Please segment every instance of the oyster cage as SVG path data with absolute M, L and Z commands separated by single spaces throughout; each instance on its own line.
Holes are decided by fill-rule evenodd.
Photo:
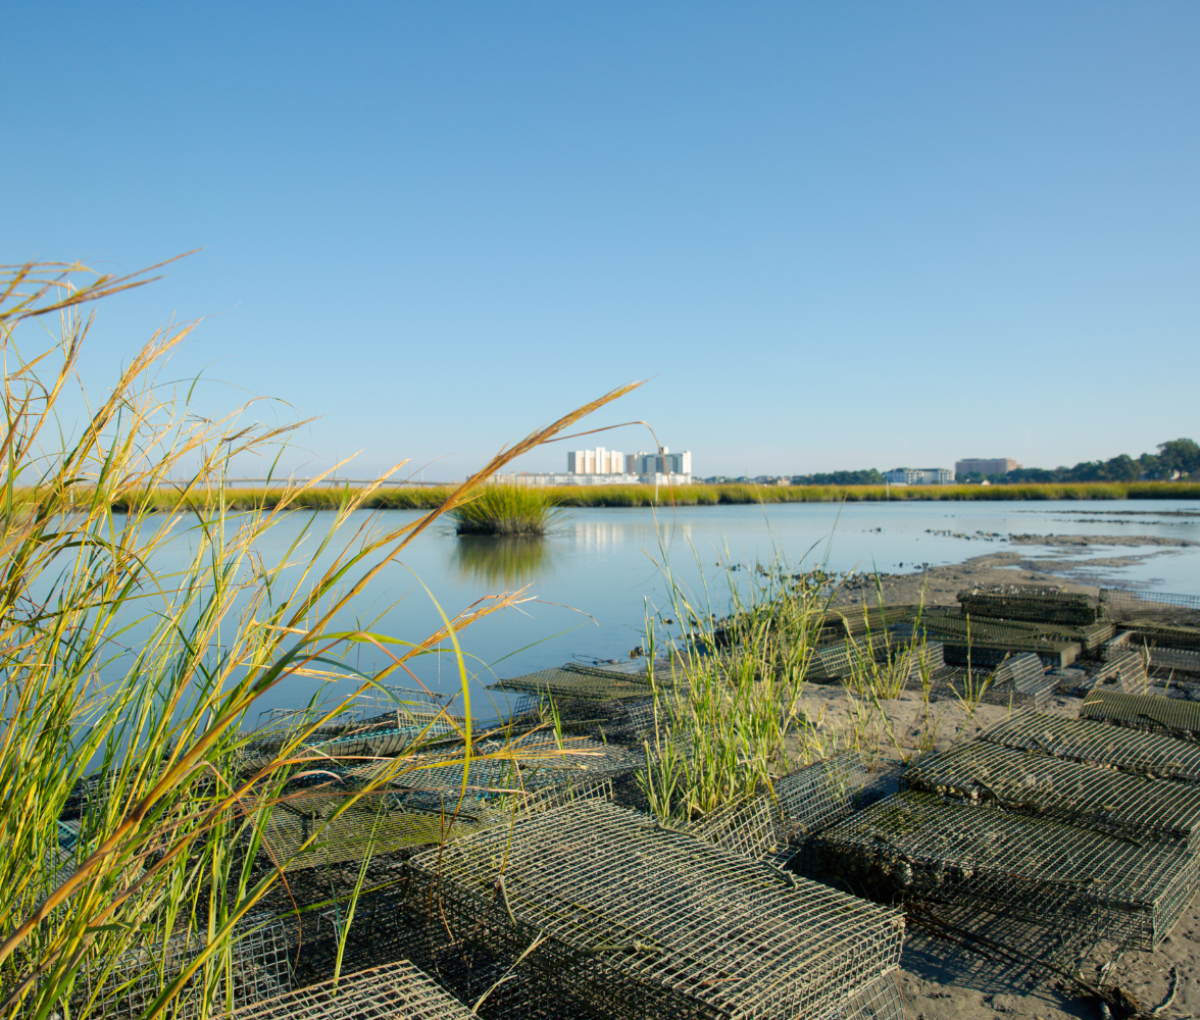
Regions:
M 1096 597 L 1080 593 L 1069 593 L 1057 587 L 1002 585 L 998 586 L 979 586 L 959 591 L 957 598 L 965 614 L 1038 622 L 1051 622 L 1079 626 L 1095 623 L 1101 619 L 1101 609 Z
M 1030 712 L 1023 712 L 1001 722 L 982 734 L 978 739 L 1007 747 L 1040 752 L 1056 757 L 1089 764 L 1106 766 L 1153 778 L 1164 778 L 1191 784 L 1200 784 L 1200 747 L 1165 736 L 1113 726 L 1096 720 L 1073 719 Z
M 1192 701 L 1159 696 L 1097 690 L 1090 693 L 1080 706 L 1079 718 L 1105 722 L 1118 726 L 1160 734 L 1192 742 L 1200 741 L 1200 704 Z
M 903 777 L 907 788 L 996 806 L 1141 840 L 1146 838 L 1178 840 L 1194 851 L 1200 842 L 1200 788 L 1146 778 L 1094 765 L 1087 765 L 984 742 L 963 743 L 910 768 Z
M 1149 620 L 1159 621 L 1169 625 L 1200 626 L 1200 597 L 1196 596 L 1144 591 L 1132 591 L 1117 589 L 1100 589 L 1099 601 L 1106 619 L 1122 622 Z
M 470 1020 L 477 1015 L 439 987 L 427 976 L 407 961 L 399 961 L 322 983 L 234 1010 L 226 1020 L 400 1020 Z
M 897 966 L 904 924 L 899 912 L 862 901 L 680 833 L 661 828 L 642 815 L 602 802 L 584 801 L 517 821 L 510 831 L 487 831 L 411 860 L 410 903 L 440 919 L 455 940 L 475 940 L 519 971 L 528 968 L 549 978 L 569 996 L 599 1006 L 604 1016 L 718 1018 L 757 1016 L 835 1017 L 854 995 Z
M 493 690 L 576 699 L 586 699 L 604 701 L 621 698 L 645 698 L 653 691 L 647 676 L 625 674 L 616 671 L 568 664 L 561 667 L 543 670 L 513 678 L 501 680 L 488 686 L 487 690 Z
M 948 802 L 928 793 L 904 792 L 870 807 L 818 835 L 808 851 L 814 870 L 849 879 L 878 897 L 902 896 L 976 905 L 993 912 L 1037 922 L 1053 916 L 1059 923 L 1085 927 L 1124 946 L 1152 950 L 1166 936 L 1197 889 L 1199 861 L 1183 845 L 1155 844 L 1150 850 L 1127 838 L 992 808 Z
M 90 1003 L 91 1014 L 108 1018 L 140 1015 L 154 1000 L 206 947 L 206 936 L 202 933 L 184 931 L 173 936 L 164 944 L 149 944 L 122 954 L 91 973 L 85 973 L 74 991 L 79 1004 Z M 290 971 L 286 930 L 282 922 L 247 918 L 240 935 L 231 950 L 228 968 L 220 955 L 207 964 L 216 974 L 220 1000 L 230 994 L 235 1007 L 278 995 L 290 989 Z M 186 1014 L 198 1008 L 204 967 L 182 989 L 178 998 L 181 1013 Z

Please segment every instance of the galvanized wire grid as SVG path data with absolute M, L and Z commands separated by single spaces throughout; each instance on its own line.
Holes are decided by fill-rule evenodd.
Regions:
M 609 804 L 586 801 L 517 821 L 510 832 L 483 832 L 437 852 L 413 858 L 412 902 L 436 912 L 456 939 L 473 938 L 513 961 L 540 937 L 544 941 L 523 964 L 550 976 L 569 994 L 604 1007 L 605 1014 L 635 1017 L 683 1016 L 700 1018 L 829 1016 L 854 992 L 897 965 L 903 932 L 902 915 L 778 871 L 692 837 L 659 828 L 647 818 Z
M 774 794 L 777 805 L 779 830 L 776 834 L 777 843 L 787 843 L 801 839 L 849 814 L 854 808 L 855 793 L 866 783 L 866 767 L 858 752 L 848 751 L 793 772 L 774 781 Z
M 457 795 L 441 798 L 442 803 L 415 803 L 411 797 L 382 791 L 366 794 L 335 818 L 334 813 L 345 805 L 346 797 L 327 793 L 291 797 L 273 806 L 264 827 L 262 852 L 272 864 L 288 871 L 362 860 L 365 856 L 392 853 L 408 847 L 440 843 L 473 831 L 496 820 L 494 809 L 468 796 L 460 803 Z M 306 849 L 300 849 L 315 832 L 318 836 Z
M 979 739 L 1009 747 L 1046 753 L 1055 757 L 1091 764 L 1107 766 L 1132 773 L 1200 785 L 1200 747 L 1168 737 L 1113 726 L 1097 721 L 1023 712 L 1001 722 L 981 735 Z
M 975 617 L 947 615 L 933 618 L 923 624 L 926 631 L 948 641 L 960 644 L 965 640 L 986 645 L 995 644 L 1008 644 L 1019 650 L 1036 648 L 1045 645 L 1052 647 L 1062 642 L 1079 644 L 1085 650 L 1099 647 L 1115 635 L 1115 625 L 1109 621 L 1076 627 L 1058 624 L 986 619 Z
M 1080 625 L 1093 624 L 1102 617 L 1097 598 L 1086 594 L 1066 592 L 1060 589 L 1043 587 L 1002 585 L 973 587 L 958 593 L 957 598 L 964 613 L 989 617 Z
M 514 738 L 507 743 L 495 742 L 478 745 L 476 755 L 494 755 L 490 758 L 473 757 L 467 767 L 466 788 L 478 796 L 483 796 L 553 785 L 567 781 L 573 776 L 613 774 L 632 770 L 645 764 L 645 756 L 618 745 L 610 745 L 586 738 L 564 736 L 560 744 L 554 734 L 543 731 Z M 409 768 L 396 778 L 393 785 L 416 789 L 460 789 L 464 780 L 464 766 L 461 751 L 439 756 L 414 757 Z
M 965 636 L 959 637 L 940 632 L 935 636 L 943 643 L 945 661 L 961 666 L 971 665 L 976 670 L 996 667 L 1014 653 L 1031 652 L 1039 656 L 1048 668 L 1066 668 L 1076 661 L 1082 650 L 1080 643 L 1056 638 L 994 641 L 978 639 L 972 634 L 969 641 Z
M 928 678 L 931 694 L 941 698 L 960 700 L 967 703 L 978 702 L 1016 708 L 1038 709 L 1049 703 L 1059 682 L 1057 677 L 1043 672 L 1039 679 L 1024 681 L 1025 689 L 1019 689 L 1011 682 L 998 682 L 994 679 L 990 679 L 986 670 L 968 670 L 952 666 L 944 666 L 929 673 Z
M 684 827 L 682 831 L 720 847 L 752 859 L 765 859 L 777 851 L 778 812 L 769 794 L 764 794 L 745 801 L 724 805 Z
M 1106 619 L 1122 622 L 1134 619 L 1156 619 L 1177 624 L 1200 626 L 1200 597 L 1159 592 L 1100 589 L 1099 600 Z
M 874 633 L 867 637 L 853 637 L 814 649 L 805 678 L 819 682 L 840 679 L 849 676 L 864 660 L 872 661 L 898 644 L 898 639 L 885 633 Z
M 1200 674 L 1200 651 L 1193 649 L 1179 649 L 1173 648 L 1151 647 L 1148 651 L 1151 666 L 1159 668 L 1166 668 L 1193 674 Z
M 1164 735 L 1192 742 L 1200 741 L 1200 705 L 1188 700 L 1150 695 L 1098 690 L 1090 693 L 1080 707 L 1079 717 Z
M 649 682 L 611 673 L 595 671 L 585 672 L 575 668 L 560 667 L 543 670 L 513 678 L 502 680 L 490 685 L 487 689 L 569 698 L 606 701 L 616 698 L 645 698 L 650 691 Z
M 74 993 L 79 1005 L 92 1001 L 91 1014 L 106 1017 L 138 1016 L 206 947 L 205 933 L 183 932 L 171 937 L 165 944 L 148 944 L 123 954 L 96 971 L 85 975 Z M 277 995 L 290 989 L 290 973 L 286 932 L 282 922 L 247 917 L 243 931 L 232 949 L 229 969 L 224 968 L 220 955 L 210 965 L 216 972 L 220 1002 L 230 993 L 235 1007 Z M 201 967 L 177 997 L 183 1013 L 192 1012 L 198 1005 L 204 971 Z
M 228 1015 L 228 1020 L 468 1020 L 477 1016 L 407 961 L 399 961 L 306 988 L 238 1009 Z
M 905 1020 L 903 1004 L 896 978 L 892 973 L 880 976 L 849 997 L 845 1004 L 829 1015 L 828 1020 Z
M 819 641 L 838 640 L 848 637 L 859 637 L 869 632 L 880 632 L 894 626 L 911 623 L 922 613 L 923 607 L 917 604 L 899 604 L 882 608 L 874 607 L 857 610 L 844 610 L 831 609 L 825 615 L 821 625 Z
M 1160 843 L 1145 848 L 1127 837 L 1105 834 L 1055 821 L 985 807 L 949 802 L 928 793 L 904 792 L 868 808 L 820 834 L 810 848 L 815 868 L 859 883 L 874 894 L 973 903 L 1000 914 L 1042 921 L 1052 917 L 1064 924 L 1085 923 L 1125 946 L 1151 950 L 1165 937 L 1196 890 L 1200 863 L 1182 844 Z
M 1077 763 L 985 742 L 974 742 L 956 746 L 907 770 L 903 780 L 909 789 L 987 803 L 1022 813 L 1031 814 L 1142 841 L 1148 839 L 1175 840 L 1194 850 L 1200 842 L 1200 788 L 1124 773 L 1111 768 Z

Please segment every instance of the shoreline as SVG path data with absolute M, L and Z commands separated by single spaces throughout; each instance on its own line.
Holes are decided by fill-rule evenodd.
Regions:
M 1200 500 L 1200 482 L 1089 482 L 999 485 L 887 486 L 779 486 L 736 483 L 676 486 L 620 485 L 549 486 L 536 488 L 559 507 L 606 508 L 743 505 L 803 503 L 1012 502 L 1145 500 Z M 429 510 L 441 506 L 457 486 L 420 486 L 385 482 L 372 492 L 364 485 L 289 487 L 284 480 L 278 486 L 236 487 L 185 494 L 183 484 L 124 495 L 110 504 L 114 511 L 166 510 L 181 506 L 204 506 L 219 496 L 229 510 L 273 508 L 286 501 L 296 509 L 322 510 L 339 508 L 346 501 L 360 500 L 363 509 Z M 16 498 L 35 501 L 35 492 L 28 490 Z M 90 491 L 80 488 L 77 498 L 84 499 Z

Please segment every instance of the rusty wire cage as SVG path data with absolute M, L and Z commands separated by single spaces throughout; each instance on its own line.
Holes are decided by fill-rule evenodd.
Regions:
M 983 741 L 961 744 L 907 769 L 904 778 L 906 788 L 987 804 L 1115 834 L 1141 841 L 1151 839 L 1179 841 L 1194 851 L 1200 842 L 1200 788 L 1129 774 L 1110 768 L 1077 763 Z
M 1056 757 L 1089 764 L 1105 766 L 1153 778 L 1164 778 L 1191 784 L 1200 784 L 1200 747 L 1162 735 L 1112 726 L 1095 720 L 1073 719 L 1033 712 L 1024 712 L 1007 719 L 981 734 L 979 739 L 1012 748 L 1041 752 Z
M 1088 927 L 1126 947 L 1153 950 L 1168 933 L 1197 889 L 1198 860 L 1182 843 L 1155 843 L 1148 847 L 1126 836 L 1103 833 L 1048 819 L 942 799 L 936 795 L 908 791 L 882 801 L 820 833 L 810 848 L 814 870 L 844 879 L 876 897 L 974 903 L 989 911 L 1034 920 L 1056 919 L 1060 923 Z
M 411 903 L 438 916 L 456 942 L 477 941 L 514 968 L 544 975 L 568 995 L 601 1008 L 606 1017 L 829 1017 L 853 994 L 896 967 L 903 934 L 902 915 L 774 869 L 685 834 L 664 829 L 645 817 L 601 801 L 569 804 L 516 822 L 510 831 L 488 831 L 412 859 Z

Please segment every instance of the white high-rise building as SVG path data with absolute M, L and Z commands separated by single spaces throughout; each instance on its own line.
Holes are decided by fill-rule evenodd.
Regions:
M 600 446 L 593 450 L 572 451 L 567 453 L 567 473 L 588 475 L 597 474 L 604 475 L 625 473 L 626 463 L 625 455 L 618 451 L 610 451 Z

